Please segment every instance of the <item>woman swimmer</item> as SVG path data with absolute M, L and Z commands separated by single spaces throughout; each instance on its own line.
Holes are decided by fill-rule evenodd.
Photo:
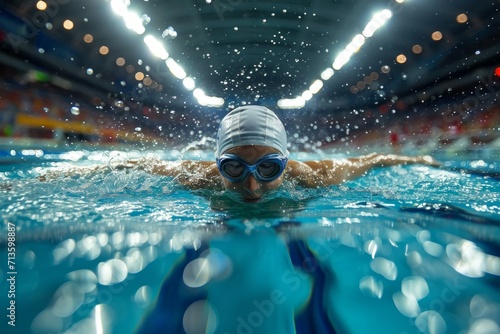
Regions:
M 234 109 L 223 118 L 218 129 L 216 155 L 215 162 L 209 161 L 149 162 L 140 168 L 156 174 L 174 176 L 182 184 L 190 189 L 211 188 L 226 189 L 237 194 L 246 202 L 257 202 L 267 193 L 279 187 L 285 180 L 289 180 L 300 186 L 311 188 L 339 184 L 363 175 L 373 168 L 405 164 L 420 164 L 440 166 L 431 156 L 418 156 L 414 157 L 395 155 L 385 155 L 373 154 L 341 160 L 324 160 L 300 162 L 288 159 L 287 138 L 284 126 L 274 112 L 264 107 L 250 105 Z M 137 166 L 140 162 L 130 162 Z

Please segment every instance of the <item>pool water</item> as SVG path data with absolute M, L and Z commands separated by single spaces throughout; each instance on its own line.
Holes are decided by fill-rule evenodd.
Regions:
M 172 178 L 148 174 L 140 170 L 110 170 L 106 163 L 135 158 L 156 158 L 174 160 L 179 158 L 212 159 L 212 153 L 203 151 L 177 152 L 73 151 L 42 156 L 29 161 L 12 159 L 0 166 L 0 202 L 2 221 L 0 288 L 2 316 L 0 333 L 390 333 L 500 333 L 500 202 L 499 161 L 442 156 L 443 168 L 414 165 L 377 169 L 356 180 L 323 189 L 299 189 L 288 183 L 262 203 L 241 204 L 223 192 L 189 191 L 177 185 Z M 40 181 L 40 175 L 57 175 L 79 168 L 79 173 Z M 291 157 L 305 160 L 319 158 L 315 153 L 302 153 Z M 104 167 L 100 171 L 85 172 L 97 164 Z

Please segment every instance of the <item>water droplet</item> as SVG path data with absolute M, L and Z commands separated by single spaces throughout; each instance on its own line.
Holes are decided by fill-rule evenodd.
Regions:
M 73 115 L 79 115 L 80 113 L 80 109 L 78 107 L 74 106 L 70 108 L 72 109 L 70 110 Z

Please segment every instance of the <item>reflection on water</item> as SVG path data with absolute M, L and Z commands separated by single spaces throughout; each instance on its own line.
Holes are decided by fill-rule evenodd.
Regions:
M 18 171 L 19 175 L 1 174 L 11 184 L 1 192 L 3 218 L 16 226 L 16 317 L 16 333 L 311 333 L 500 333 L 500 297 L 500 260 L 498 210 L 498 184 L 489 179 L 414 166 L 379 171 L 343 186 L 317 190 L 286 188 L 260 203 L 243 204 L 222 193 L 191 193 L 172 184 L 171 179 L 151 176 L 141 171 L 102 173 L 42 182 L 36 180 L 38 167 Z M 7 271 L 1 267 L 0 291 L 8 291 Z M 1 239 L 0 258 L 7 259 L 5 241 Z M 440 201 L 441 194 L 446 194 L 451 203 Z M 1 333 L 12 329 L 3 321 Z M 1 307 L 6 310 L 8 300 L 3 296 Z
M 262 200 L 257 203 L 246 203 L 239 201 L 235 201 L 232 197 L 225 194 L 218 196 L 210 196 L 210 203 L 212 210 L 223 212 L 230 218 L 232 217 L 236 219 L 250 219 L 256 217 L 262 219 L 293 218 L 297 213 L 306 209 L 307 205 L 313 198 L 300 199 L 287 197 L 274 197 L 266 200 Z
M 284 235 L 279 236 L 274 230 L 265 228 L 249 233 L 244 230 L 236 230 L 222 238 L 218 238 L 204 244 L 197 250 L 188 250 L 184 259 L 174 269 L 164 282 L 153 310 L 143 323 L 139 332 L 146 333 L 158 331 L 169 333 L 180 333 L 184 330 L 188 333 L 249 333 L 253 332 L 270 333 L 291 333 L 294 329 L 294 323 L 313 333 L 315 327 L 331 328 L 324 311 L 319 301 L 316 319 L 312 318 L 311 300 L 315 299 L 314 288 L 314 279 L 303 270 L 302 265 L 309 265 L 301 250 L 305 248 L 295 244 L 291 247 Z M 294 320 L 295 316 L 299 311 L 303 315 Z
M 336 222 L 324 217 L 322 226 L 310 226 L 288 221 L 270 226 L 266 220 L 254 219 L 224 221 L 207 229 L 180 228 L 175 233 L 135 231 L 103 232 L 70 237 L 55 244 L 28 242 L 19 246 L 20 267 L 18 277 L 19 318 L 29 320 L 19 324 L 19 328 L 36 333 L 80 332 L 87 333 L 129 332 L 146 333 L 370 333 L 375 326 L 380 333 L 456 333 L 467 330 L 471 333 L 497 333 L 500 313 L 498 282 L 500 267 L 498 248 L 486 251 L 478 244 L 450 233 L 401 221 Z M 29 301 L 37 304 L 30 307 L 22 302 Z

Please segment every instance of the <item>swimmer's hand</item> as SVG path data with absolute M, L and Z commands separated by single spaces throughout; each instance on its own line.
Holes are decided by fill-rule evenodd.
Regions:
M 426 165 L 434 167 L 441 167 L 442 165 L 443 164 L 436 160 L 432 157 L 428 155 L 424 156 L 419 156 L 415 157 L 416 161 L 415 163 L 419 164 Z

